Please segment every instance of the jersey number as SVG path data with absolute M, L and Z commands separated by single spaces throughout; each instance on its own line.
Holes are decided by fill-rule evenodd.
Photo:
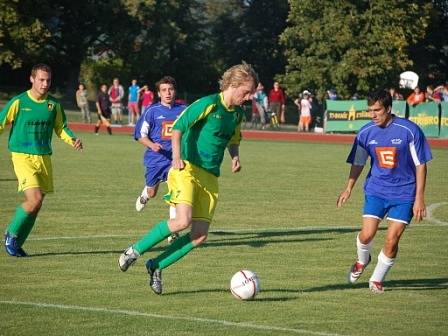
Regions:
M 379 162 L 379 166 L 382 168 L 387 168 L 391 169 L 397 167 L 397 148 L 395 147 L 376 147 L 375 150 L 378 162 Z
M 172 121 L 166 121 L 162 123 L 162 131 L 161 138 L 164 140 L 170 140 L 172 136 L 172 129 L 174 122 Z

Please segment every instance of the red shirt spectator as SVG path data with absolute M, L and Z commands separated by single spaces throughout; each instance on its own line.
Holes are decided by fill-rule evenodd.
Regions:
M 412 106 L 422 103 L 426 101 L 426 97 L 424 92 L 421 92 L 420 88 L 418 87 L 417 86 L 414 90 L 414 91 L 407 99 L 407 103 Z

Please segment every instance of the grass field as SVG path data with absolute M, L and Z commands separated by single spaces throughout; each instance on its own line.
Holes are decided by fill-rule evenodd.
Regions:
M 156 297 L 149 288 L 143 258 L 125 274 L 118 270 L 117 259 L 121 251 L 147 231 L 157 221 L 167 216 L 167 208 L 159 197 L 140 214 L 135 211 L 134 202 L 143 184 L 142 149 L 129 135 L 81 134 L 86 147 L 82 153 L 77 153 L 58 140 L 54 141 L 55 193 L 47 196 L 35 228 L 25 246 L 31 258 L 11 258 L 0 252 L 0 335 L 330 335 L 448 335 L 448 185 L 447 180 L 448 150 L 433 150 L 434 159 L 429 166 L 426 201 L 431 207 L 431 218 L 411 226 L 402 239 L 398 261 L 388 276 L 385 295 L 374 295 L 368 289 L 367 280 L 373 270 L 372 265 L 355 286 L 346 284 L 346 274 L 355 257 L 355 239 L 361 219 L 362 189 L 359 183 L 349 203 L 342 209 L 335 209 L 336 199 L 345 182 L 349 167 L 344 161 L 349 150 L 348 145 L 243 141 L 241 148 L 243 171 L 239 174 L 230 174 L 230 161 L 225 159 L 220 180 L 220 200 L 208 242 L 176 264 L 164 271 L 164 294 Z M 5 228 L 21 198 L 16 192 L 16 183 L 7 149 L 7 133 L 0 137 L 0 227 Z M 254 301 L 242 302 L 233 298 L 228 289 L 231 276 L 242 267 L 258 272 L 262 290 Z M 377 236 L 374 252 L 376 257 L 381 247 L 385 231 L 381 230 Z M 156 248 L 144 257 L 154 256 L 160 249 Z M 159 196 L 166 190 L 164 185 Z

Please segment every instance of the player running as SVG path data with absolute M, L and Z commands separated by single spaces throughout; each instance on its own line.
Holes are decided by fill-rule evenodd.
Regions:
M 392 98 L 387 90 L 381 90 L 371 93 L 368 97 L 368 110 L 371 114 L 373 120 L 361 128 L 355 139 L 352 149 L 346 162 L 352 164 L 346 188 L 339 196 L 337 202 L 337 207 L 341 207 L 349 198 L 353 188 L 369 157 L 371 161 L 371 166 L 364 185 L 365 200 L 363 214 L 362 228 L 357 237 L 357 260 L 350 269 L 347 280 L 351 283 L 357 281 L 371 260 L 371 251 L 374 238 L 381 220 L 387 215 L 388 227 L 384 245 L 379 255 L 377 264 L 369 281 L 369 288 L 375 293 L 384 293 L 383 283 L 387 273 L 394 264 L 398 251 L 399 241 L 406 227 L 411 222 L 412 216 L 419 222 L 426 214 L 424 197 L 427 169 L 426 163 L 432 159 L 431 151 L 422 130 L 414 123 L 406 119 L 397 117 L 391 113 Z
M 6 124 L 11 124 L 8 147 L 11 152 L 14 169 L 18 182 L 18 191 L 24 193 L 25 200 L 17 209 L 5 232 L 5 248 L 8 255 L 19 257 L 26 257 L 27 253 L 22 248 L 35 223 L 38 214 L 46 194 L 53 192 L 53 178 L 51 158 L 52 150 L 51 145 L 53 129 L 57 136 L 77 150 L 82 150 L 82 143 L 67 126 L 66 117 L 62 105 L 52 96 L 48 94 L 51 85 L 52 73 L 51 68 L 44 64 L 37 64 L 32 68 L 30 79 L 32 85 L 31 89 L 11 99 L 0 113 L 0 134 L 4 129 Z
M 150 278 L 149 285 L 156 294 L 162 294 L 162 270 L 176 262 L 206 240 L 210 224 L 213 217 L 218 198 L 218 179 L 225 150 L 227 148 L 232 159 L 231 164 L 232 172 L 239 172 L 241 168 L 239 156 L 239 145 L 241 137 L 240 128 L 244 113 L 240 105 L 246 101 L 250 100 L 258 83 L 258 76 L 249 64 L 243 63 L 227 70 L 220 81 L 221 92 L 199 99 L 187 108 L 176 121 L 173 127 L 172 141 L 173 159 L 167 182 L 169 190 L 166 199 L 169 204 L 176 206 L 176 217 L 168 220 L 163 220 L 155 225 L 147 234 L 123 252 L 119 259 L 119 267 L 124 272 L 135 262 L 137 258 L 174 232 L 179 232 L 191 226 L 191 232 L 182 235 L 156 257 L 147 261 L 146 266 Z
M 134 131 L 134 138 L 147 148 L 144 155 L 145 177 L 145 186 L 136 201 L 135 206 L 137 211 L 142 211 L 149 200 L 157 195 L 158 189 L 161 182 L 165 182 L 170 168 L 172 159 L 171 136 L 173 123 L 186 106 L 175 102 L 176 90 L 176 84 L 175 79 L 169 76 L 165 76 L 156 83 L 156 87 L 160 101 L 146 108 L 136 125 Z M 175 218 L 175 207 L 170 207 L 170 218 Z M 169 241 L 177 238 L 177 234 L 173 233 L 169 238 Z

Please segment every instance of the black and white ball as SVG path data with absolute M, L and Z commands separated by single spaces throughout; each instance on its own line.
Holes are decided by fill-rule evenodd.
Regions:
M 235 273 L 231 279 L 230 286 L 230 290 L 234 297 L 241 300 L 250 300 L 254 298 L 260 290 L 260 285 L 259 280 L 257 274 L 249 270 L 241 270 Z

